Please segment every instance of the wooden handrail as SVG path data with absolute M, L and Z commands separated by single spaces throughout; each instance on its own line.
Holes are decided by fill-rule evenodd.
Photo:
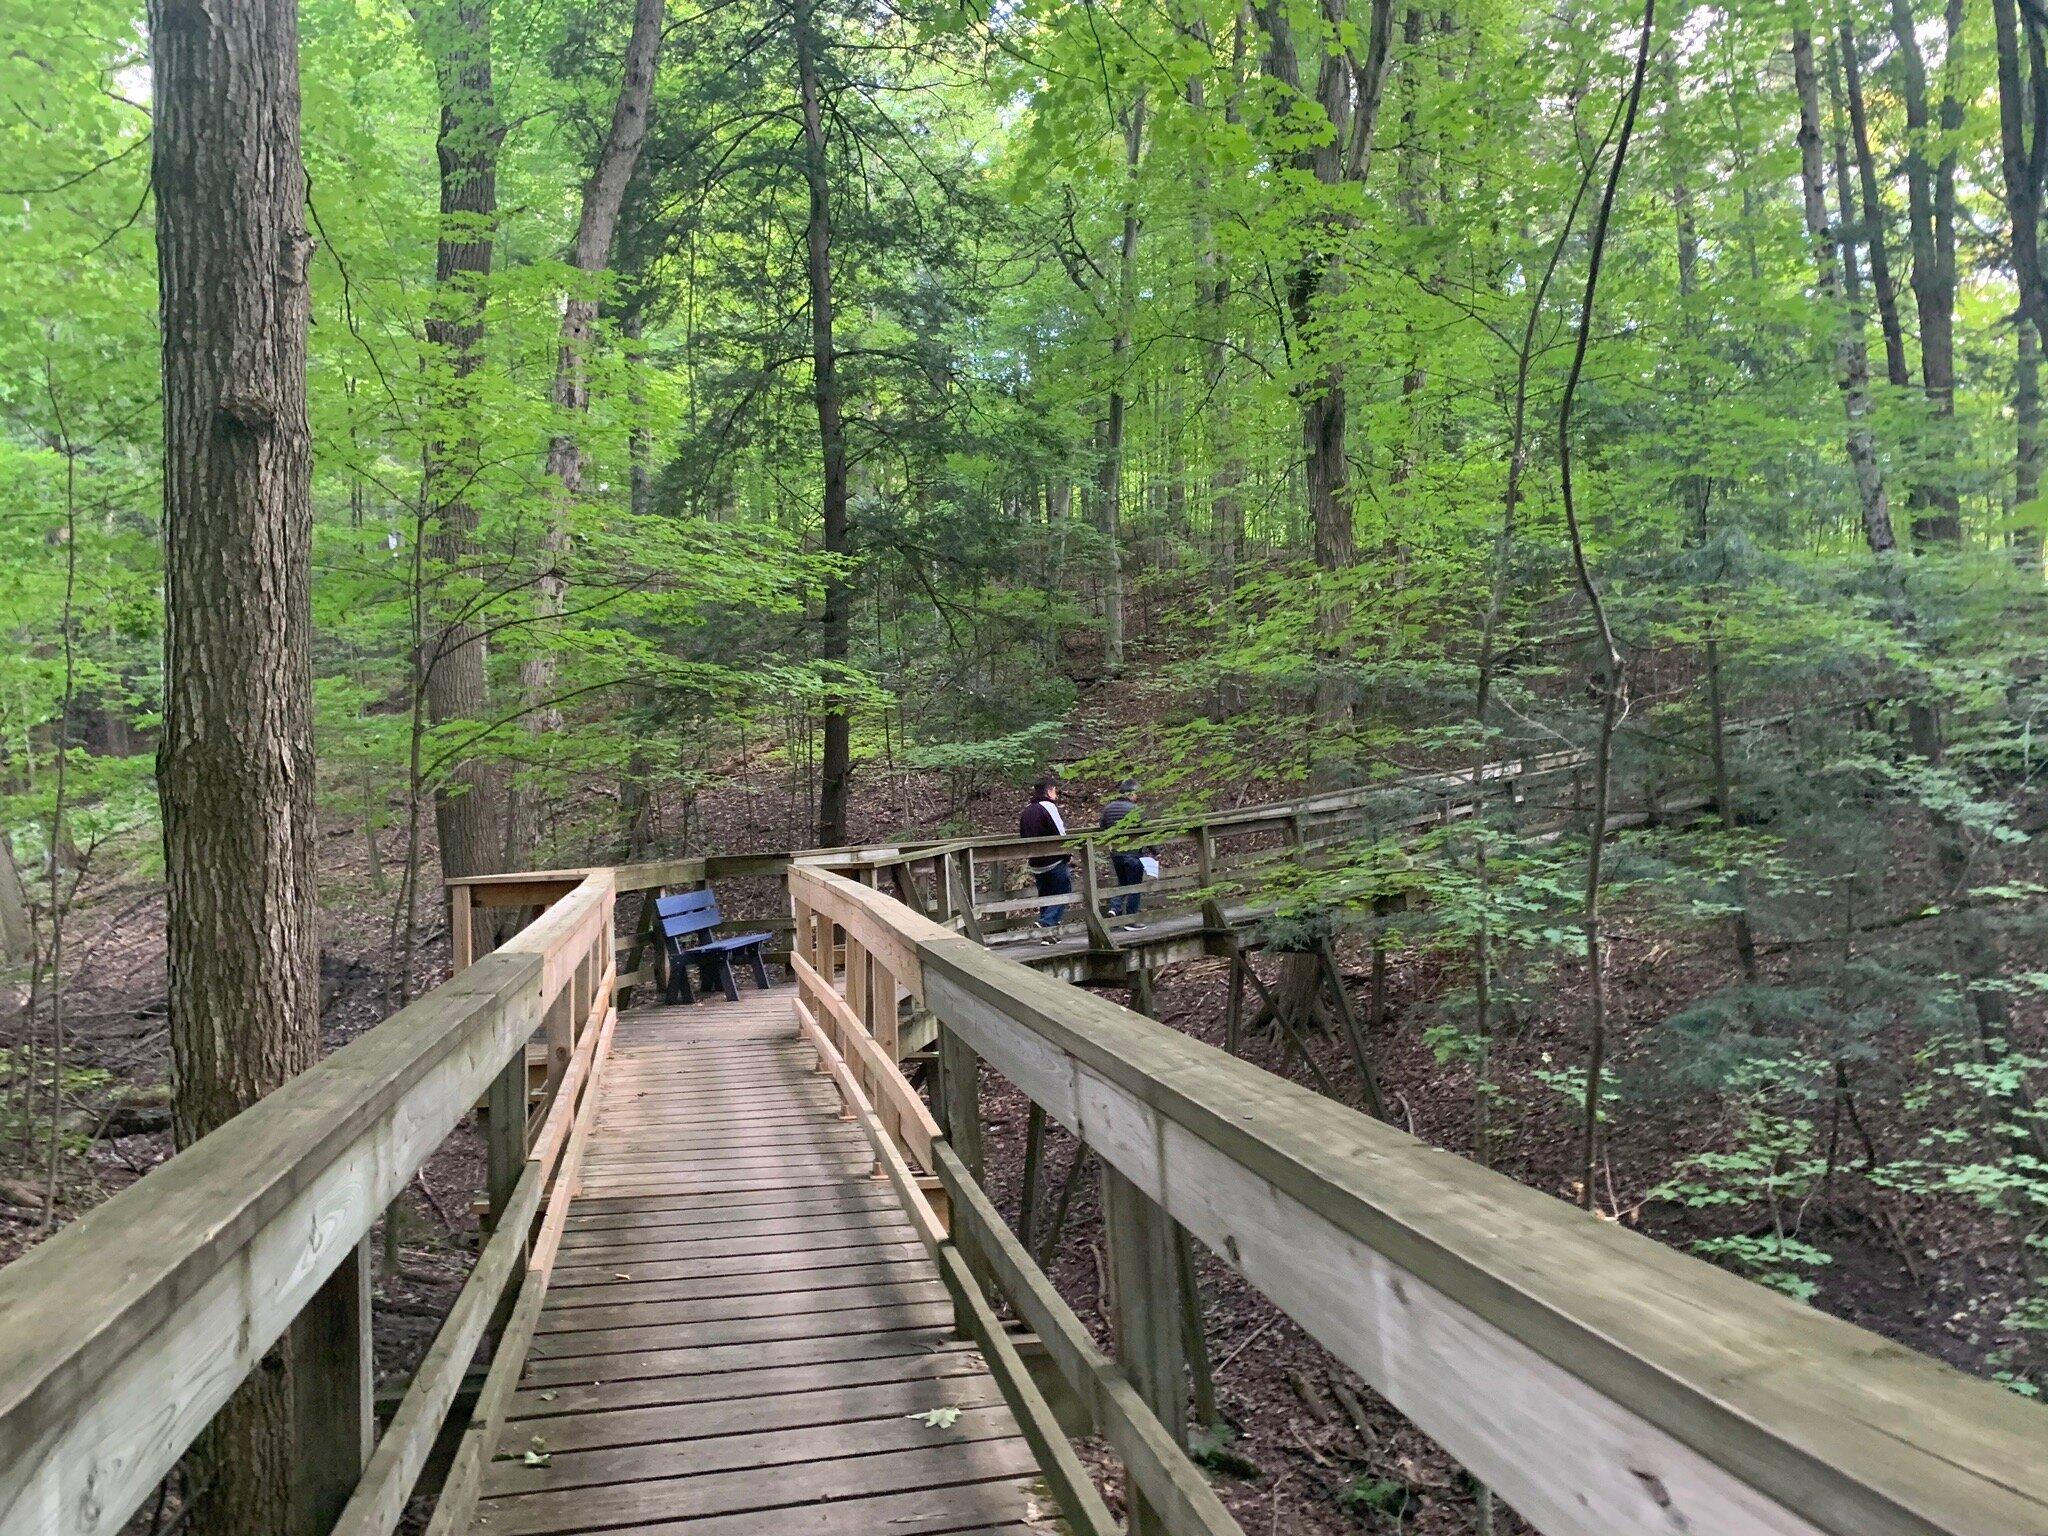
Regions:
M 2048 1418 L 2016 1396 L 1523 1186 L 1088 993 L 1003 959 L 828 869 L 798 868 L 790 875 L 800 919 L 839 925 L 862 946 L 888 946 L 895 978 L 955 1036 L 1280 1307 L 1549 1536 L 1638 1536 L 1654 1532 L 1823 1532 L 1837 1536 L 2036 1536 L 2048 1529 Z
M 431 1154 L 525 1046 L 582 966 L 594 980 L 610 957 L 613 879 L 606 870 L 584 878 L 540 922 L 288 1083 L 0 1271 L 0 1532 L 92 1536 L 118 1530 L 262 1357 L 357 1247 Z M 348 1340 L 334 1352 L 346 1369 L 367 1369 L 366 1339 Z

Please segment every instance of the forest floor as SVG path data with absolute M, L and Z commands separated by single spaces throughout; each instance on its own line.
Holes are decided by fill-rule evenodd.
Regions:
M 1234 1274 L 1202 1255 L 1205 1316 L 1225 1430 L 1207 1452 L 1220 1488 L 1248 1532 L 1472 1531 L 1476 1492 L 1452 1461 Z M 0 1043 L 15 1071 L 0 1109 L 0 1263 L 126 1186 L 170 1154 L 162 889 L 132 876 L 88 882 L 72 922 L 66 996 L 66 1081 L 53 1218 L 43 1223 L 49 1140 L 47 1041 L 33 1113 L 21 1113 L 25 1060 L 19 999 L 0 1022 Z M 1968 1370 L 1983 1371 L 2001 1339 L 1994 1323 L 2018 1284 L 1986 1219 L 1857 1184 L 1856 1193 L 1814 1202 L 1802 1218 L 1833 1256 L 1816 1277 L 1814 1305 Z M 403 1381 L 459 1286 L 477 1237 L 471 1200 L 481 1185 L 480 1144 L 466 1127 L 435 1155 L 400 1206 L 396 1269 L 379 1262 L 376 1284 L 379 1387 Z M 1551 1065 L 1583 1054 L 1584 980 L 1569 963 L 1547 980 L 1539 1003 L 1505 1022 L 1497 1042 L 1496 1167 L 1563 1200 L 1577 1198 L 1578 1106 L 1544 1080 Z M 338 826 L 323 834 L 323 1038 L 331 1050 L 395 1010 L 393 880 L 376 887 L 361 828 Z M 1690 1153 L 1725 1146 L 1730 1109 L 1708 1094 L 1629 1104 L 1611 1126 L 1597 1203 L 1605 1215 L 1679 1246 L 1738 1228 L 1742 1210 L 1715 1226 L 1700 1213 L 1650 1197 Z M 1427 1035 L 1432 1005 L 1451 981 L 1433 962 L 1396 953 L 1388 964 L 1386 1013 L 1370 1040 L 1391 1116 L 1425 1141 L 1469 1154 L 1474 1080 L 1467 1063 L 1440 1060 Z M 1616 1072 L 1649 1048 L 1658 1020 L 1730 979 L 1726 945 L 1709 932 L 1687 945 L 1631 928 L 1624 911 L 1615 933 L 1612 983 Z M 685 849 L 656 829 L 660 852 L 745 851 L 789 847 L 801 813 L 778 765 L 730 763 L 726 784 L 667 814 L 690 835 Z M 1012 785 L 984 786 L 962 800 L 934 776 L 870 770 L 852 806 L 855 837 L 893 836 L 918 827 L 1011 827 L 1023 795 Z M 1102 1332 L 1102 1251 L 1094 1176 L 1085 1169 L 1076 1184 L 1053 1276 L 1083 1319 Z M 1167 1025 L 1220 1046 L 1227 966 L 1199 960 L 1160 974 L 1155 1013 Z M 1014 1218 L 1027 1106 L 1006 1083 L 986 1084 L 988 1181 Z M 1086 690 L 1069 732 L 1070 757 L 1085 757 L 1152 702 L 1143 683 L 1110 682 Z M 428 918 L 417 951 L 414 995 L 445 974 L 449 954 L 441 919 Z M 1323 1069 L 1348 1102 L 1363 1097 L 1345 1047 L 1334 1036 L 1311 1042 Z M 1047 1139 L 1045 1211 L 1071 1166 L 1073 1143 L 1055 1129 Z M 1343 946 L 1339 958 L 1362 1018 L 1370 959 L 1361 946 Z M 1906 1146 L 1916 1127 L 1867 1121 L 1857 1130 L 1884 1154 Z M 1247 1059 L 1307 1082 L 1302 1063 L 1283 1064 L 1274 1038 L 1252 1036 Z M 1088 826 L 1101 785 L 1073 785 L 1069 823 Z M 1242 784 L 1221 799 L 1265 799 L 1278 785 Z M 2040 1046 L 2042 1020 L 2019 1019 L 2020 1044 Z M 1522 1529 L 1502 1510 L 1499 1531 Z

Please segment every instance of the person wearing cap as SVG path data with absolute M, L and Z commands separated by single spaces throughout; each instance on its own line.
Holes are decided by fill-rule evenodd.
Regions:
M 1044 778 L 1034 783 L 1031 800 L 1020 814 L 1019 838 L 1033 839 L 1065 835 L 1066 829 L 1058 805 L 1058 785 L 1052 778 Z M 1072 889 L 1071 859 L 1064 850 L 1033 857 L 1027 861 L 1039 898 L 1071 894 Z M 1066 903 L 1040 907 L 1037 919 L 1039 927 L 1050 929 L 1060 922 L 1066 909 Z
M 1136 889 L 1146 877 L 1146 859 L 1157 855 L 1157 848 L 1141 847 L 1111 852 L 1112 869 L 1119 887 L 1129 889 L 1129 894 L 1110 898 L 1106 911 L 1111 917 L 1138 913 L 1141 898 Z M 1138 788 L 1137 781 L 1128 778 L 1117 785 L 1115 797 L 1104 805 L 1100 818 L 1100 829 L 1107 830 L 1137 813 L 1139 809 L 1135 798 Z

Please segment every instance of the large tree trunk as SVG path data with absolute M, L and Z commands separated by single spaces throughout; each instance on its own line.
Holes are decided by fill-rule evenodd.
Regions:
M 1938 162 L 1930 164 L 1927 147 L 1936 130 L 1930 118 L 1926 76 L 1911 0 L 1891 0 L 1908 129 L 1907 170 L 1912 271 L 1911 283 L 1919 325 L 1922 385 L 1936 430 L 1932 449 L 1946 467 L 1932 474 L 1923 472 L 1915 488 L 1913 530 L 1916 543 L 1957 543 L 1960 538 L 1959 498 L 1953 477 L 1954 357 L 1956 153 L 1952 139 L 1963 118 L 1954 89 L 1962 0 L 1949 0 L 1940 131 L 1949 141 Z
M 806 250 L 812 334 L 813 390 L 823 469 L 822 521 L 825 552 L 843 559 L 851 556 L 843 401 L 837 374 L 829 167 L 815 14 L 809 0 L 796 0 L 792 13 L 792 31 L 804 128 L 804 173 L 809 197 Z M 848 841 L 847 804 L 850 780 L 850 720 L 839 678 L 833 677 L 823 713 L 820 796 L 816 837 L 820 847 L 840 846 Z M 850 656 L 851 587 L 843 572 L 828 578 L 824 593 L 820 657 L 829 669 L 844 669 Z
M 442 225 L 437 248 L 435 301 L 425 324 L 429 341 L 443 352 L 448 370 L 445 411 L 459 426 L 426 448 L 425 494 L 432 518 L 428 552 L 444 583 L 476 562 L 477 513 L 466 488 L 483 457 L 467 382 L 479 368 L 484 330 L 484 284 L 492 270 L 497 157 L 501 134 L 492 75 L 491 0 L 445 0 L 419 15 L 423 41 L 434 60 L 441 101 L 437 147 Z M 453 764 L 434 786 L 436 831 L 444 877 L 487 874 L 502 866 L 501 777 L 484 761 L 466 757 Z M 426 704 L 434 726 L 489 717 L 486 642 L 463 595 L 443 607 L 424 663 Z M 453 585 L 461 595 L 468 583 L 458 576 Z
M 560 729 L 563 717 L 555 701 L 557 665 L 553 629 L 566 604 L 570 509 L 582 491 L 583 455 L 579 420 L 590 408 L 586 362 L 598 313 L 597 300 L 587 287 L 565 297 L 552 399 L 559 416 L 547 457 L 548 476 L 556 482 L 558 505 L 543 537 L 542 566 L 535 588 L 536 647 L 520 669 L 526 728 L 536 742 Z M 637 0 L 610 126 L 591 177 L 586 183 L 570 263 L 585 274 L 597 274 L 608 266 L 624 197 L 646 137 L 665 16 L 665 0 Z M 536 843 L 531 799 L 515 789 L 507 798 L 508 862 L 525 862 Z
M 163 349 L 166 625 L 164 722 L 158 762 L 166 863 L 169 1022 L 175 1140 L 186 1148 L 315 1062 L 318 1013 L 310 611 L 310 441 L 306 407 L 309 240 L 300 149 L 296 7 L 292 0 L 242 0 L 227 8 L 194 0 L 151 0 L 153 150 Z M 309 1529 L 296 1489 L 295 1339 L 289 1332 L 197 1442 L 189 1530 L 199 1536 L 238 1536 Z

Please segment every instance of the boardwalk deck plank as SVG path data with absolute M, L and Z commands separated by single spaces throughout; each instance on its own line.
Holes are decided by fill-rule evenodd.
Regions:
M 1016 1536 L 1053 1529 L 1055 1514 L 1029 1449 L 980 1354 L 957 1341 L 945 1285 L 858 1131 L 838 1118 L 838 1098 L 815 1071 L 815 1054 L 794 1044 L 789 990 L 624 1015 L 538 1327 L 484 1481 L 475 1536 L 686 1536 L 783 1536 L 794 1520 L 808 1536 Z

